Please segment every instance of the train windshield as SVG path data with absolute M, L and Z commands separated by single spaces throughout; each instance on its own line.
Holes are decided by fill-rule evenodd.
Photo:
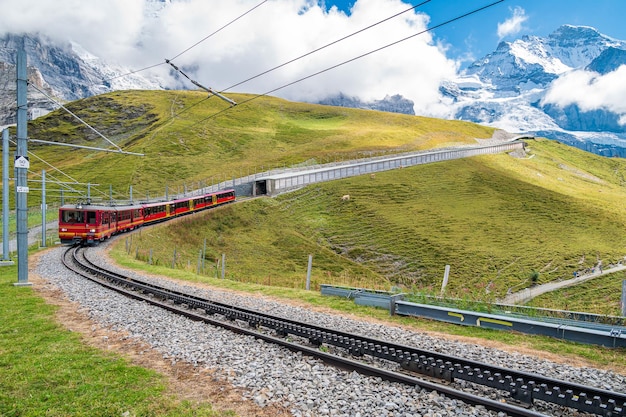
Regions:
M 63 210 L 62 213 L 61 221 L 67 223 L 81 223 L 96 224 L 96 212 L 92 211 L 65 210 Z
M 84 212 L 80 211 L 72 210 L 64 210 L 62 213 L 62 218 L 61 220 L 66 223 L 84 223 Z

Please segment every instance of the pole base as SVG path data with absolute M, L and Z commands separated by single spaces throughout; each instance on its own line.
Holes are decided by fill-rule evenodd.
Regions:
M 5 266 L 10 266 L 15 265 L 14 261 L 10 260 L 0 260 L 0 267 Z
M 12 285 L 20 287 L 25 286 L 32 286 L 33 284 L 29 282 L 17 282 Z

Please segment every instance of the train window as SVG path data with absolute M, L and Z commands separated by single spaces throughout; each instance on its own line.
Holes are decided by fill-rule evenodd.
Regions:
M 88 211 L 87 214 L 87 223 L 91 224 L 95 224 L 96 222 L 96 212 L 90 211 Z

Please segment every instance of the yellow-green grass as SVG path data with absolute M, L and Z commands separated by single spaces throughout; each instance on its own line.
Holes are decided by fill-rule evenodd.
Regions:
M 556 340 L 548 337 L 521 334 L 474 327 L 462 326 L 421 319 L 389 315 L 387 310 L 357 305 L 352 300 L 339 297 L 324 296 L 317 290 L 306 291 L 300 288 L 292 288 L 238 281 L 199 275 L 185 269 L 174 269 L 160 265 L 149 265 L 128 255 L 126 251 L 125 239 L 121 239 L 111 250 L 112 257 L 121 265 L 130 268 L 144 271 L 150 274 L 167 276 L 173 279 L 204 284 L 219 288 L 252 294 L 256 294 L 303 304 L 313 308 L 320 308 L 325 311 L 332 310 L 338 313 L 366 320 L 374 319 L 393 325 L 404 326 L 418 332 L 430 332 L 434 335 L 446 335 L 451 338 L 464 340 L 469 343 L 496 343 L 500 348 L 526 352 L 545 352 L 556 355 L 560 360 L 583 361 L 602 368 L 612 369 L 626 374 L 626 351 L 622 349 L 614 349 Z M 136 231 L 133 240 L 138 235 Z
M 590 313 L 605 315 L 620 315 L 621 310 L 620 297 L 622 293 L 622 284 L 626 277 L 626 272 L 621 271 L 587 281 L 572 287 L 565 288 L 547 293 L 537 297 L 528 302 L 527 305 L 537 307 L 574 311 L 580 311 Z
M 88 347 L 81 340 L 80 335 L 63 328 L 53 319 L 56 308 L 46 303 L 34 291 L 32 287 L 17 287 L 12 284 L 17 281 L 17 266 L 0 267 L 0 387 L 0 415 L 8 417 L 45 416 L 119 416 L 127 414 L 133 416 L 175 416 L 186 415 L 203 416 L 234 415 L 230 412 L 221 414 L 213 410 L 210 404 L 198 404 L 178 399 L 172 394 L 167 393 L 164 377 L 152 371 L 130 364 L 126 359 Z
M 133 237 L 131 253 L 146 261 L 152 255 L 153 262 L 170 266 L 176 249 L 176 266 L 197 270 L 198 259 L 206 238 L 206 273 L 216 275 L 215 264 L 226 254 L 227 274 L 231 279 L 297 288 L 303 287 L 309 253 L 313 255 L 312 283 L 315 289 L 322 283 L 388 289 L 396 285 L 408 291 L 439 293 L 445 265 L 452 265 L 446 296 L 493 302 L 511 290 L 571 277 L 573 273 L 591 267 L 601 260 L 605 266 L 623 259 L 626 253 L 626 211 L 623 206 L 626 190 L 621 182 L 626 166 L 622 160 L 609 160 L 546 141 L 530 143 L 529 158 L 521 159 L 505 154 L 484 156 L 419 166 L 338 181 L 317 184 L 273 199 L 258 199 L 185 218 L 160 228 L 148 229 Z M 340 198 L 345 194 L 351 195 L 348 202 Z M 620 294 L 612 293 L 606 295 L 615 299 Z
M 72 181 L 65 174 L 85 184 L 92 183 L 91 197 L 108 199 L 110 185 L 116 198 L 128 198 L 131 185 L 134 198 L 163 195 L 167 186 L 171 192 L 200 183 L 214 183 L 273 168 L 305 163 L 319 163 L 343 159 L 454 145 L 475 143 L 475 138 L 490 138 L 494 129 L 460 121 L 451 121 L 389 113 L 292 102 L 272 97 L 262 97 L 218 114 L 228 106 L 217 98 L 206 99 L 205 93 L 186 91 L 125 91 L 111 93 L 69 103 L 67 107 L 125 150 L 146 154 L 142 157 L 31 143 L 28 149 L 63 172 L 54 171 L 35 158 L 31 158 L 31 171 L 36 172 L 46 169 L 50 180 Z M 112 147 L 61 109 L 29 123 L 28 133 L 31 138 L 100 147 Z M 48 199 L 59 198 L 58 187 L 49 184 Z M 34 188 L 29 195 L 29 204 L 39 204 L 39 193 Z M 236 101 L 242 102 L 254 96 L 244 94 L 231 94 Z M 65 199 L 69 201 L 76 196 L 66 190 Z M 87 185 L 72 186 L 86 193 Z

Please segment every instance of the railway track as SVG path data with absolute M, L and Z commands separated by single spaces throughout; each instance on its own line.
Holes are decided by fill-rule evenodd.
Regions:
M 542 416 L 538 409 L 554 407 L 552 404 L 599 416 L 617 417 L 626 415 L 626 394 L 608 391 L 481 363 L 343 332 L 286 319 L 197 297 L 130 278 L 95 265 L 85 257 L 86 248 L 68 248 L 63 257 L 63 262 L 68 268 L 81 275 L 104 286 L 136 299 L 145 301 L 194 320 L 201 321 L 282 346 L 288 349 L 321 359 L 329 364 L 368 375 L 437 392 L 473 405 L 481 405 L 491 410 L 505 413 L 510 416 Z M 490 387 L 495 390 L 490 399 L 453 388 L 454 382 L 466 381 L 473 385 Z M 374 366 L 357 359 L 379 360 L 384 364 L 391 364 L 396 366 Z M 424 375 L 429 379 L 417 378 L 418 374 Z M 296 343 L 288 339 L 297 339 L 303 343 Z M 328 349 L 319 349 L 323 345 Z M 337 355 L 328 352 L 337 351 Z

